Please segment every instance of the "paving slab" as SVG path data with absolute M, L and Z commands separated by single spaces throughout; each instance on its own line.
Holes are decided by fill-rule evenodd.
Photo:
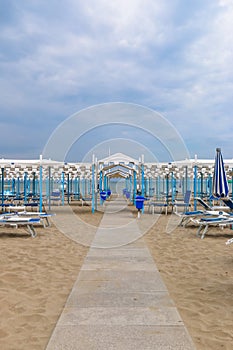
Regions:
M 106 271 L 112 276 L 108 280 L 104 275 L 105 270 L 100 272 L 100 276 L 98 279 L 95 271 L 94 277 L 92 271 L 81 271 L 81 278 L 79 279 L 75 289 L 78 293 L 87 292 L 91 291 L 97 293 L 110 292 L 120 293 L 129 292 L 127 293 L 138 292 L 145 292 L 168 291 L 158 271 L 136 271 L 135 273 L 131 271 L 126 273 L 125 270 L 122 274 L 122 278 L 120 278 L 120 274 L 118 270 L 118 279 L 115 271 Z
M 130 253 L 128 257 L 127 254 L 119 254 L 119 256 L 114 256 L 108 255 L 110 256 L 103 256 L 105 255 L 99 257 L 95 256 L 90 256 L 90 255 L 86 257 L 86 262 L 88 266 L 88 263 L 99 262 L 103 263 L 103 265 L 108 263 L 110 264 L 114 262 L 117 263 L 127 263 L 127 262 L 132 264 L 135 263 L 135 264 L 140 263 L 146 263 L 148 264 L 153 263 L 153 258 L 150 256 L 142 256 L 144 255 L 138 256 L 130 256 Z
M 129 259 L 124 261 L 105 259 L 95 258 L 91 258 L 93 259 L 90 259 L 85 262 L 85 266 L 83 265 L 81 269 L 81 271 L 86 270 L 93 270 L 104 269 L 109 270 L 109 269 L 113 270 L 130 271 L 157 271 L 157 269 L 153 261 L 152 263 L 150 258 L 148 261 L 140 260 L 142 261 L 133 262 Z
M 57 326 L 47 348 L 47 350 L 102 350 L 104 349 L 109 350 L 191 350 L 195 349 L 192 343 L 192 341 L 184 326 L 103 326 L 85 326 L 79 325 L 77 326 Z
M 120 293 L 110 292 L 95 293 L 92 291 L 88 293 L 78 293 L 75 288 L 68 298 L 66 306 L 69 307 L 83 307 L 84 305 L 88 308 L 95 307 L 116 307 L 120 308 L 125 307 L 151 307 L 149 308 L 158 307 L 173 307 L 175 306 L 173 301 L 168 294 L 163 291 L 154 293 L 155 292 L 124 292 Z
M 99 258 L 108 257 L 113 258 L 113 259 L 121 257 L 126 258 L 124 257 L 129 258 L 135 257 L 136 258 L 140 257 L 147 258 L 151 258 L 149 254 L 148 255 L 149 251 L 148 248 L 144 246 L 144 247 L 130 249 L 132 248 L 129 245 L 127 249 L 117 248 L 119 249 L 95 249 L 91 248 L 87 254 L 87 258 L 92 257 L 101 257 Z
M 60 326 L 75 325 L 103 325 L 112 326 L 114 325 L 119 326 L 140 325 L 138 326 L 151 325 L 164 326 L 168 325 L 172 326 L 177 325 L 184 325 L 175 307 L 155 307 L 121 307 L 121 308 L 119 313 L 119 307 L 77 307 L 79 308 L 71 307 L 66 307 L 60 318 L 59 322 Z
M 150 287 L 154 289 L 153 287 L 155 287 L 157 282 L 158 282 L 158 278 L 160 278 L 162 284 L 162 280 L 160 274 L 153 271 L 127 271 L 113 270 L 113 271 L 110 269 L 106 270 L 102 269 L 104 270 L 82 270 L 79 274 L 78 280 L 77 284 L 80 281 L 119 281 L 124 283 L 128 283 L 128 282 L 132 284 L 136 283 L 147 284 L 149 280 L 150 286 L 147 287 L 149 288 Z
M 138 223 L 138 219 L 133 217 L 124 200 L 119 198 L 115 201 L 106 203 L 103 207 L 105 211 L 100 225 L 93 238 L 89 251 L 76 281 L 48 344 L 47 350 L 124 350 L 149 350 L 153 349 L 160 350 L 194 350 L 195 346 L 172 300 L 149 251 L 143 240 Z M 138 240 L 128 241 L 133 237 Z

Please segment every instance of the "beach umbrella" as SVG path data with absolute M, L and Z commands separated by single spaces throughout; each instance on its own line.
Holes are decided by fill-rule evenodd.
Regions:
M 215 163 L 214 167 L 213 186 L 213 195 L 217 197 L 227 197 L 229 191 L 226 173 L 225 171 L 223 159 L 220 147 L 216 149 Z

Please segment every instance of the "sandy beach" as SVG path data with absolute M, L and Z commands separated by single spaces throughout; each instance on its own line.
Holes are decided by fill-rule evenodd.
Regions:
M 69 239 L 59 232 L 56 227 L 53 226 L 47 229 L 37 227 L 38 235 L 34 240 L 27 233 L 0 228 L 1 251 L 0 260 L 0 304 L 1 308 L 0 319 L 0 339 L 1 349 L 6 350 L 34 349 L 39 350 L 45 349 L 52 332 L 74 283 L 87 253 L 89 249 Z M 144 237 L 164 281 L 195 343 L 197 350 L 208 350 L 231 349 L 233 338 L 232 324 L 233 304 L 233 246 L 226 246 L 224 241 L 233 236 L 233 231 L 229 229 L 211 229 L 203 241 L 196 237 L 196 228 L 192 227 L 184 228 L 178 227 L 170 234 L 166 233 L 166 228 L 170 215 L 161 215 L 159 219 Z M 102 213 L 91 214 L 90 207 L 80 207 L 76 206 L 73 210 L 85 220 L 97 226 L 101 219 Z
M 216 228 L 211 228 L 204 239 L 196 237 L 197 227 L 178 227 L 170 234 L 166 233 L 167 222 L 170 216 L 161 215 L 160 219 L 152 229 L 144 236 L 147 244 L 171 296 L 175 303 L 196 346 L 197 350 L 215 350 L 224 349 L 228 350 L 232 349 L 233 333 L 232 326 L 233 304 L 233 245 L 228 246 L 224 245 L 228 238 L 233 237 L 233 231 L 227 228 L 223 230 Z
M 1 247 L 0 262 L 0 347 L 3 350 L 41 350 L 45 349 L 54 328 L 63 308 L 67 298 L 73 286 L 86 255 L 88 248 L 81 245 L 71 240 L 58 231 L 59 230 L 54 225 L 45 229 L 41 227 L 36 228 L 37 233 L 37 237 L 32 239 L 26 231 L 20 230 L 0 228 L 0 243 Z M 90 207 L 81 207 L 75 206 L 74 211 L 79 213 L 83 220 L 98 226 L 102 213 L 91 214 Z

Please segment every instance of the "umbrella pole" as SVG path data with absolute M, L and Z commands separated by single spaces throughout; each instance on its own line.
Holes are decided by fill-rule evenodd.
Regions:
M 42 169 L 42 165 L 40 165 L 39 172 L 40 179 L 39 188 L 39 211 L 42 212 L 43 199 L 42 195 L 43 187 L 43 178 Z
M 1 181 L 2 179 L 1 185 L 2 199 L 2 210 L 3 212 L 4 202 L 4 167 L 2 167 L 1 170 Z
M 231 175 L 232 173 L 231 180 L 231 190 L 232 194 L 231 195 L 233 201 L 233 167 L 232 170 Z M 231 225 L 231 229 L 233 230 L 233 225 Z

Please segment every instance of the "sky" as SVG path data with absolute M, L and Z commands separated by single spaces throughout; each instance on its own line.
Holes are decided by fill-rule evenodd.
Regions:
M 0 158 L 38 158 L 54 131 L 71 116 L 92 106 L 119 102 L 139 105 L 159 113 L 176 129 L 188 150 L 191 159 L 197 154 L 199 158 L 214 158 L 216 147 L 221 147 L 224 158 L 233 158 L 233 34 L 233 0 L 116 0 L 49 0 L 0 0 Z M 137 158 L 139 153 L 145 148 L 161 161 L 166 161 L 166 154 L 159 152 L 158 140 L 153 140 L 131 125 L 108 126 L 87 131 L 73 146 L 73 151 L 69 150 L 70 161 L 82 160 L 94 149 L 99 157 L 106 157 L 109 152 L 122 152 Z M 141 150 L 135 146 L 138 142 L 142 145 Z M 102 120 L 100 116 L 98 122 L 101 127 Z M 143 128 L 143 115 L 141 122 Z

